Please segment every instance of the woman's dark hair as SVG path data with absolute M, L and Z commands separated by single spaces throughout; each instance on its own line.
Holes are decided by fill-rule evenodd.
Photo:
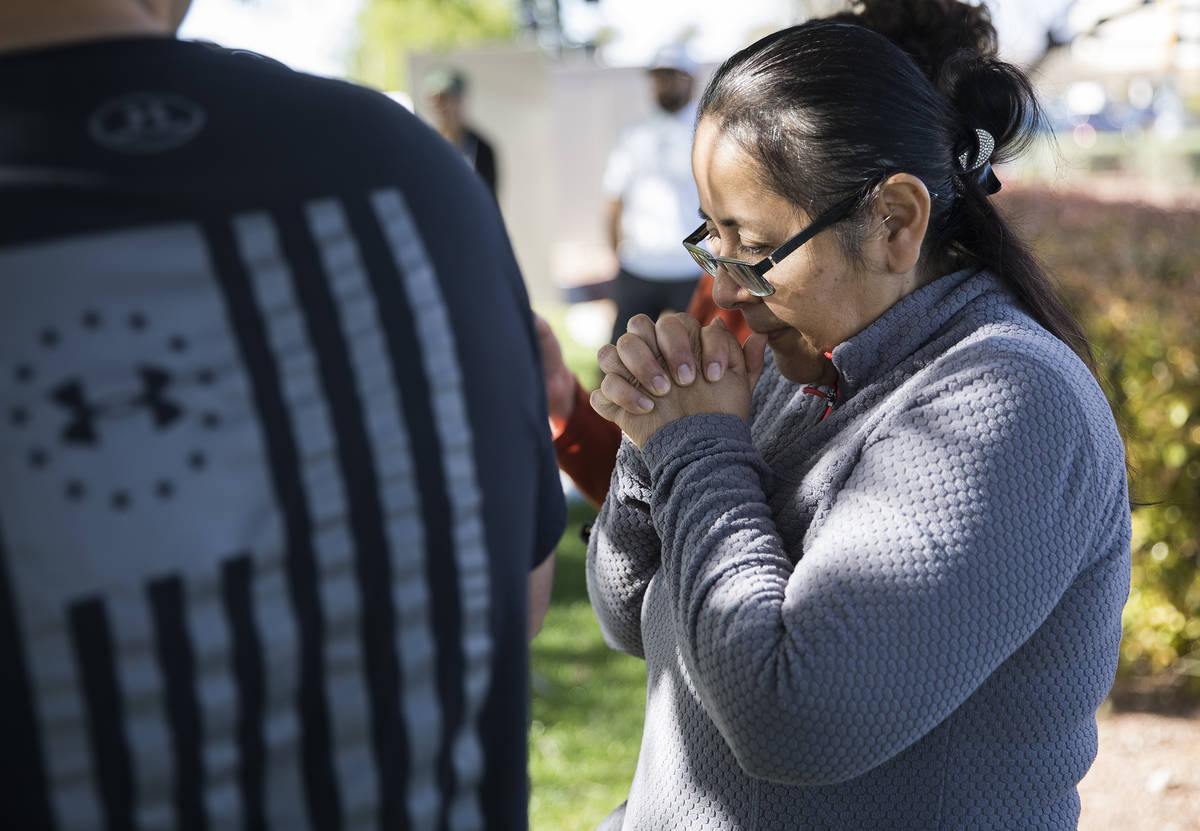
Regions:
M 1094 367 L 1089 343 L 1038 261 L 993 208 L 981 170 L 964 176 L 958 161 L 962 154 L 973 160 L 978 152 L 977 127 L 995 137 L 994 163 L 1016 157 L 1034 141 L 1043 117 L 1031 84 L 1019 69 L 996 58 L 996 33 L 986 8 L 954 0 L 872 0 L 856 3 L 856 10 L 771 33 L 727 60 L 713 76 L 700 101 L 697 118 L 711 118 L 761 164 L 767 188 L 805 207 L 811 217 L 857 193 L 866 207 L 875 187 L 892 174 L 906 172 L 922 180 L 933 196 L 930 223 L 923 249 L 926 261 L 959 260 L 980 265 L 997 274 L 1038 321 Z M 851 257 L 860 255 L 864 223 L 837 225 L 838 238 Z

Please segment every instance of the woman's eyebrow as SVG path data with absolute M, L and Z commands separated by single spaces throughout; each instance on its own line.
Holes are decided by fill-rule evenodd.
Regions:
M 724 227 L 735 228 L 741 227 L 738 220 L 730 218 L 716 220 L 715 223 Z M 701 209 L 698 209 L 699 218 L 706 222 L 714 221 Z

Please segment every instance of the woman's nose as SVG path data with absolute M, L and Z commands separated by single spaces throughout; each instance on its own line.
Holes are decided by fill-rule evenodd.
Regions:
M 713 296 L 715 303 L 722 308 L 731 310 L 741 308 L 758 298 L 737 284 L 729 275 L 725 268 L 717 268 L 717 273 L 714 277 Z

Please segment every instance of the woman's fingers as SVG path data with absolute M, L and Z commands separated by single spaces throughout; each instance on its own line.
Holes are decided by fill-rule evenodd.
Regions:
M 621 360 L 616 347 L 610 344 L 606 344 L 601 346 L 597 353 L 597 362 L 602 372 L 619 374 L 631 377 Z
M 601 416 L 619 425 L 638 446 L 658 428 L 674 419 L 701 413 L 725 412 L 748 418 L 751 391 L 763 368 L 766 337 L 761 335 L 751 336 L 744 348 L 719 319 L 703 329 L 691 319 L 677 316 L 660 318 L 656 326 L 655 343 L 677 359 L 686 350 L 691 350 L 693 360 L 703 359 L 703 371 L 689 384 L 668 384 L 665 395 L 654 397 L 636 374 L 662 380 L 662 361 L 670 360 L 653 350 L 647 339 L 650 335 L 643 322 L 640 328 L 631 322 L 630 330 L 613 346 L 601 347 L 597 359 L 605 373 L 599 389 L 591 395 L 592 406 Z
M 752 341 L 750 350 L 744 353 L 740 343 L 719 318 L 703 329 L 691 316 L 680 314 L 663 315 L 656 324 L 643 314 L 630 319 L 626 333 L 618 339 L 616 346 L 607 345 L 598 350 L 598 362 L 605 375 L 597 395 L 593 395 L 592 405 L 600 415 L 615 421 L 622 411 L 634 415 L 646 414 L 655 408 L 654 398 L 669 395 L 673 381 L 681 387 L 691 387 L 701 371 L 708 382 L 717 382 L 730 370 L 749 376 L 752 384 L 762 369 L 764 337 Z
M 626 333 L 639 337 L 646 341 L 651 346 L 653 350 L 657 351 L 657 345 L 654 321 L 647 314 L 639 314 L 630 318 L 627 324 Z
M 690 315 L 679 313 L 661 315 L 655 326 L 658 348 L 666 367 L 674 380 L 682 386 L 688 386 L 695 380 L 698 355 L 700 351 L 700 324 Z
M 593 409 L 602 417 L 609 421 L 616 423 L 622 411 L 621 409 L 607 398 L 601 390 L 598 389 L 591 392 L 589 402 Z
M 765 354 L 767 339 L 764 334 L 755 333 L 749 337 L 743 347 L 744 358 L 751 389 L 755 386 L 762 372 L 765 362 Z
M 601 351 L 601 368 L 608 372 L 624 373 L 631 380 L 656 396 L 663 396 L 669 392 L 673 381 L 681 386 L 690 386 L 697 377 L 700 356 L 702 351 L 700 324 L 689 315 L 677 313 L 662 315 L 656 324 L 643 314 L 630 319 L 626 333 L 618 339 L 614 353 L 607 356 Z M 723 369 L 728 362 L 727 349 L 715 357 Z
M 630 372 L 617 347 L 606 343 L 597 353 L 598 364 L 605 374 L 600 388 L 611 403 L 633 414 L 649 412 L 654 406 L 643 385 Z M 634 341 L 642 342 L 638 338 L 625 334 L 621 339 L 631 336 Z M 666 389 L 671 389 L 668 382 Z M 627 347 L 636 350 L 635 347 Z
M 643 414 L 651 411 L 654 407 L 654 401 L 645 391 L 619 376 L 614 374 L 606 374 L 602 380 L 600 390 L 610 402 L 631 414 Z
M 646 316 L 640 315 L 630 320 L 629 330 L 618 339 L 616 346 L 616 356 L 619 360 L 621 367 L 631 380 L 639 384 L 646 390 L 660 396 L 670 391 L 671 383 L 658 351 L 653 325 Z M 605 371 L 622 371 L 614 366 L 612 370 L 601 364 Z M 638 325 L 638 320 L 644 321 L 644 325 Z
M 700 331 L 701 351 L 705 378 L 711 382 L 719 381 L 733 362 L 741 358 L 741 346 L 719 317 L 715 319 Z

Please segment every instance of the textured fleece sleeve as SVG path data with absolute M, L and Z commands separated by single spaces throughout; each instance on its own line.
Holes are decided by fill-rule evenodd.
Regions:
M 644 658 L 641 624 L 642 603 L 647 587 L 660 566 L 660 540 L 650 520 L 650 499 L 649 476 L 640 451 L 627 439 L 622 439 L 608 495 L 590 534 L 586 568 L 588 594 L 606 642 L 613 648 L 634 656 Z
M 661 572 L 686 665 L 706 709 L 748 775 L 793 784 L 828 784 L 853 778 L 888 760 L 944 720 L 1043 622 L 1082 567 L 1125 484 L 1110 442 L 1103 476 L 1098 476 L 1089 422 L 1112 417 L 1080 403 L 1053 370 L 1020 359 L 952 369 L 874 432 L 823 521 L 805 535 L 792 567 L 762 491 L 764 464 L 740 420 L 726 416 L 701 416 L 674 422 L 643 447 L 652 480 L 651 514 L 663 540 Z

